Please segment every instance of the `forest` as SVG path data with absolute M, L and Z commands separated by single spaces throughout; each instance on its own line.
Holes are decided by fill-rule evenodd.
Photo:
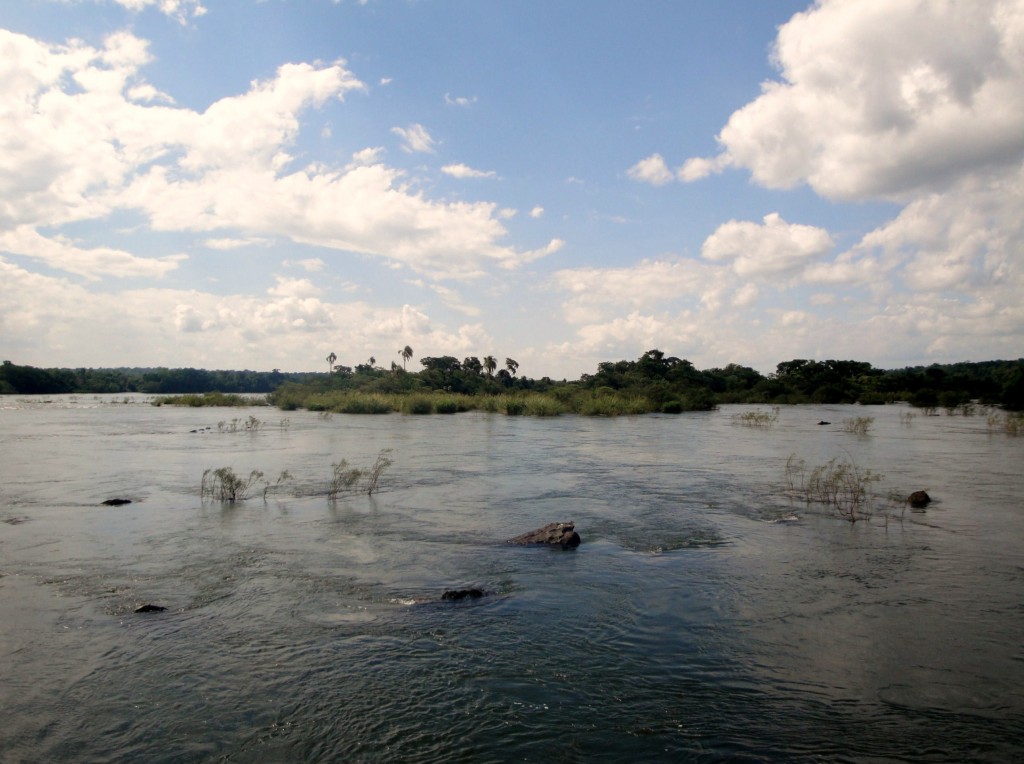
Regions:
M 601 362 L 593 374 L 584 374 L 577 380 L 534 379 L 519 373 L 519 363 L 508 357 L 500 369 L 495 357 L 422 357 L 420 371 L 405 370 L 413 351 L 407 347 L 401 353 L 403 365 L 378 366 L 373 358 L 354 367 L 336 366 L 333 352 L 328 358 L 328 371 L 303 373 L 159 368 L 75 369 L 31 367 L 4 361 L 0 367 L 0 394 L 89 394 L 134 392 L 168 396 L 210 393 L 266 393 L 271 404 L 290 409 L 344 410 L 356 394 L 395 398 L 442 394 L 458 402 L 457 408 L 486 408 L 466 401 L 541 393 L 558 410 L 585 413 L 633 413 L 707 410 L 723 403 L 797 404 L 802 403 L 857 403 L 873 406 L 902 400 L 918 407 L 952 409 L 973 402 L 1024 411 L 1024 359 L 938 364 L 883 370 L 861 361 L 796 359 L 779 363 L 770 375 L 740 364 L 698 370 L 691 362 L 651 349 L 634 361 Z M 404 410 L 392 403 L 389 410 Z

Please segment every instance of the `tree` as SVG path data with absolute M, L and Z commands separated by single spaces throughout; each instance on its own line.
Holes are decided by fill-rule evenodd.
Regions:
M 376 360 L 374 356 L 370 356 L 368 360 L 367 365 L 372 369 L 375 365 L 376 364 Z
M 462 364 L 462 369 L 468 373 L 475 375 L 479 375 L 482 371 L 483 367 L 478 357 L 472 356 L 474 357 L 466 357 Z
M 406 345 L 402 350 L 398 351 L 403 360 L 403 371 L 406 367 L 406 362 L 413 357 L 413 350 L 410 346 Z
M 497 360 L 491 355 L 487 355 L 483 360 L 483 367 L 488 375 L 492 377 L 494 372 L 497 367 Z
M 506 368 L 511 375 L 515 376 L 517 371 L 519 367 L 519 363 L 514 360 L 510 358 L 506 358 L 505 364 Z

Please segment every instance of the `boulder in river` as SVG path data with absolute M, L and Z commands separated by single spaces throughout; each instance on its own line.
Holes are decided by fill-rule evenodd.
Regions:
M 932 500 L 925 490 L 919 490 L 910 494 L 907 500 L 911 507 L 917 509 L 924 509 Z
M 486 592 L 478 588 L 467 588 L 469 589 L 446 590 L 441 597 L 442 600 L 455 601 L 460 601 L 466 599 L 478 599 L 486 595 Z
M 163 612 L 167 610 L 167 607 L 151 604 L 145 604 L 135 609 L 134 613 L 152 613 Z
M 102 501 L 102 505 L 107 506 L 120 506 L 132 503 L 132 499 L 118 498 L 113 498 Z
M 574 528 L 574 522 L 554 522 L 533 531 L 525 533 L 508 540 L 509 544 L 524 545 L 532 545 L 539 544 L 559 546 L 563 549 L 576 548 L 581 542 L 580 537 Z

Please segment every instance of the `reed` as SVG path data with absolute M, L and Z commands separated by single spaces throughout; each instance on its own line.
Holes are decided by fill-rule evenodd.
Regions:
M 215 469 L 208 469 L 204 471 L 201 482 L 201 499 L 208 497 L 212 500 L 223 502 L 233 502 L 245 500 L 252 486 L 264 477 L 260 470 L 253 470 L 246 479 L 235 473 L 231 467 L 223 467 Z
M 861 416 L 857 417 L 843 419 L 843 431 L 860 435 L 866 435 L 872 426 L 874 421 L 874 417 L 866 416 Z
M 773 407 L 771 411 L 757 410 L 749 411 L 732 415 L 732 422 L 741 426 L 763 428 L 770 428 L 777 422 L 780 410 L 779 407 Z
M 801 498 L 807 503 L 819 503 L 829 505 L 844 519 L 852 523 L 870 518 L 872 513 L 872 501 L 871 484 L 883 480 L 885 476 L 862 468 L 849 458 L 843 459 L 834 458 L 808 470 L 806 462 L 792 454 L 787 460 L 785 470 L 785 480 L 790 494 Z

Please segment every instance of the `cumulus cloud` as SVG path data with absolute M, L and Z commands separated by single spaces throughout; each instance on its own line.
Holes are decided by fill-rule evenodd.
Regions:
M 545 211 L 543 207 L 538 205 L 532 208 L 529 213 L 530 217 L 536 219 L 543 217 Z
M 441 169 L 442 172 L 452 177 L 460 179 L 469 179 L 496 178 L 498 174 L 494 171 L 486 171 L 478 170 L 461 163 L 445 165 Z
M 906 200 L 923 190 L 940 190 L 966 172 L 1018 162 L 1024 152 L 1024 10 L 1018 0 L 979 0 L 969 3 L 909 0 L 822 0 L 781 27 L 773 54 L 782 78 L 764 84 L 761 95 L 732 115 L 718 137 L 724 151 L 718 158 L 688 162 L 690 180 L 701 177 L 708 165 L 727 164 L 748 169 L 758 183 L 771 188 L 789 188 L 804 182 L 826 198 L 844 200 L 879 198 Z
M 479 99 L 475 96 L 471 97 L 459 96 L 454 97 L 447 93 L 444 95 L 444 103 L 447 105 L 456 106 L 466 108 L 475 104 Z
M 628 177 L 636 181 L 648 183 L 657 186 L 665 185 L 673 180 L 674 176 L 668 167 L 663 157 L 659 154 L 654 154 L 638 162 L 627 170 Z
M 154 7 L 162 13 L 184 24 L 191 18 L 197 18 L 206 14 L 207 10 L 198 0 L 115 0 L 116 3 L 132 11 L 140 11 L 148 7 Z
M 399 127 L 393 127 L 390 131 L 402 140 L 401 149 L 408 153 L 436 153 L 436 142 L 421 124 L 415 123 L 405 128 Z
M 764 217 L 763 225 L 754 222 L 732 220 L 721 225 L 703 244 L 702 255 L 705 259 L 716 262 L 730 261 L 737 274 L 743 277 L 763 276 L 790 272 L 799 268 L 810 260 L 819 257 L 831 249 L 833 245 L 832 239 L 826 230 L 812 226 L 786 223 L 776 212 Z
M 231 232 L 230 237 L 209 236 L 209 246 L 227 248 L 243 241 L 287 239 L 316 246 L 383 257 L 438 278 L 470 278 L 481 275 L 488 263 L 510 268 L 557 250 L 558 242 L 525 253 L 506 245 L 500 206 L 490 202 L 438 202 L 430 199 L 406 180 L 402 171 L 381 164 L 381 148 L 364 148 L 344 168 L 315 164 L 296 169 L 290 151 L 302 127 L 302 113 L 366 87 L 341 61 L 323 65 L 285 64 L 270 79 L 254 81 L 247 92 L 218 100 L 202 111 L 131 99 L 128 92 L 144 83 L 142 68 L 150 59 L 147 42 L 124 32 L 109 36 L 100 48 L 77 42 L 52 46 L 23 35 L 0 31 L 0 161 L 0 227 L 7 252 L 46 259 L 49 264 L 83 276 L 109 275 L 158 276 L 175 267 L 181 257 L 148 258 L 60 238 L 59 227 L 74 222 L 103 220 L 118 211 L 141 215 L 152 231 Z M 434 142 L 420 125 L 397 131 L 414 151 L 433 150 Z

